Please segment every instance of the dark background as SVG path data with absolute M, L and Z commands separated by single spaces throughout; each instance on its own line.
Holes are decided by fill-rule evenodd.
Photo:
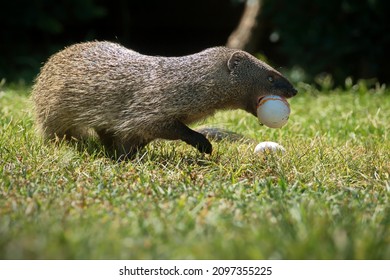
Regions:
M 97 0 L 63 0 L 59 1 L 45 0 L 15 0 L 2 2 L 0 9 L 0 79 L 4 78 L 9 82 L 23 81 L 30 83 L 38 72 L 41 65 L 52 54 L 70 44 L 90 40 L 109 40 L 118 42 L 141 53 L 172 56 L 193 53 L 208 47 L 226 44 L 228 37 L 237 26 L 244 10 L 245 2 L 238 0 L 173 0 L 169 1 L 147 0 L 113 0 L 109 1 Z M 327 72 L 333 76 L 336 85 L 343 84 L 346 77 L 373 79 L 383 82 L 390 82 L 389 59 L 390 41 L 389 0 L 263 0 L 261 12 L 257 20 L 259 28 L 255 35 L 256 45 L 252 53 L 264 55 L 272 65 L 279 69 L 300 69 L 306 74 L 301 77 L 308 82 L 313 82 L 317 76 Z

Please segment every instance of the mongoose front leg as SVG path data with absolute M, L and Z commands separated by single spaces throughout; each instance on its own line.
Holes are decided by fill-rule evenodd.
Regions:
M 208 139 L 203 135 L 191 129 L 181 122 L 180 121 L 176 121 L 167 126 L 162 127 L 162 135 L 160 135 L 161 138 L 169 140 L 181 140 L 194 147 L 198 149 L 202 153 L 212 154 L 212 146 Z

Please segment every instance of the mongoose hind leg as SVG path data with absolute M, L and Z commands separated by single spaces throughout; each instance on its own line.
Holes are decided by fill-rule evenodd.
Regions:
M 65 137 L 65 139 L 69 141 L 74 140 L 78 141 L 79 140 L 84 140 L 88 138 L 89 134 L 88 135 L 88 130 L 87 128 L 75 126 L 75 127 L 68 128 L 64 133 Z
M 69 141 L 74 140 L 80 140 L 82 137 L 82 130 L 77 128 L 73 128 L 63 129 L 59 128 L 53 129 L 53 127 L 45 127 L 43 134 L 45 139 L 48 140 L 58 141 L 65 140 Z
M 133 139 L 123 139 L 115 135 L 111 132 L 106 130 L 96 130 L 97 133 L 102 143 L 109 155 L 119 161 L 126 160 L 134 158 L 137 152 L 144 148 L 147 143 L 144 143 L 144 141 Z
M 198 149 L 201 153 L 212 154 L 212 146 L 208 139 L 202 134 L 195 131 L 191 129 L 180 121 L 175 121 L 169 125 L 165 125 L 161 127 L 159 138 L 170 140 L 181 140 L 194 147 Z
M 51 113 L 41 114 L 37 116 L 38 129 L 40 130 L 43 135 L 45 140 L 59 141 L 64 140 L 80 140 L 83 136 L 87 136 L 85 128 L 81 126 L 74 124 L 73 121 L 64 117 L 61 114 L 54 112 Z

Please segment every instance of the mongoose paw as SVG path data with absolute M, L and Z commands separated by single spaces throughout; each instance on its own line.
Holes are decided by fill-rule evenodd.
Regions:
M 212 152 L 212 145 L 207 139 L 203 139 L 206 141 L 202 141 L 197 144 L 196 148 L 202 153 L 211 154 Z

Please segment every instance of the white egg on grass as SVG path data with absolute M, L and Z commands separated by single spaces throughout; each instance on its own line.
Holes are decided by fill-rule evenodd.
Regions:
M 254 153 L 258 154 L 277 153 L 285 154 L 286 151 L 284 147 L 281 145 L 275 142 L 267 141 L 263 142 L 261 142 L 255 147 L 254 152 Z
M 285 98 L 280 96 L 274 95 L 269 95 L 261 98 L 257 105 L 257 117 L 260 122 L 268 127 L 273 128 L 279 128 L 285 125 L 289 118 L 290 112 L 290 108 L 289 104 Z

